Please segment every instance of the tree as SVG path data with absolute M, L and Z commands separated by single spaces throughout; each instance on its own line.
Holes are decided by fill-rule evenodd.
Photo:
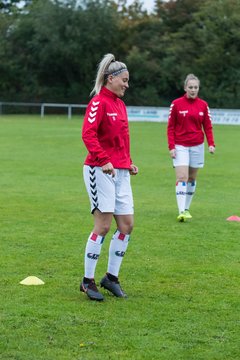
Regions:
M 0 12 L 3 13 L 13 14 L 14 13 L 23 11 L 32 1 L 33 0 L 27 0 L 23 1 L 19 0 L 1 0 L 0 5 Z
M 213 2 L 208 0 L 197 15 L 195 21 L 199 24 L 197 34 L 199 41 L 199 50 L 203 54 L 196 59 L 196 67 L 198 68 L 199 74 L 204 80 L 204 86 L 203 93 L 215 107 L 240 107 L 240 101 L 239 97 L 240 89 L 240 31 L 239 27 L 240 19 L 240 2 L 237 0 L 220 0 Z
M 240 19 L 240 3 L 236 0 L 220 0 L 212 2 L 211 0 L 197 0 L 193 2 L 188 0 L 180 0 L 165 2 L 157 0 L 155 10 L 155 17 L 159 20 L 160 24 L 156 30 L 159 35 L 158 42 L 152 43 L 151 57 L 159 59 L 160 72 L 159 77 L 161 84 L 159 88 L 158 93 L 164 92 L 166 99 L 172 99 L 179 96 L 183 93 L 183 81 L 188 73 L 195 73 L 202 81 L 201 92 L 201 96 L 207 100 L 212 107 L 240 107 L 239 92 L 239 83 L 240 79 L 239 68 L 240 56 L 239 58 L 240 43 L 239 39 L 240 31 L 238 26 Z
M 115 10 L 109 2 L 90 1 L 85 3 L 84 8 L 75 6 L 73 1 L 60 3 L 56 1 L 45 0 L 32 3 L 27 12 L 19 17 L 9 31 L 8 37 L 9 81 L 11 87 L 8 92 L 11 96 L 15 93 L 15 99 L 26 100 L 30 98 L 35 101 L 59 101 L 84 102 L 88 100 L 88 95 L 92 86 L 96 70 L 96 64 L 104 53 L 113 51 L 119 45 L 119 36 L 117 19 Z M 12 82 L 10 70 L 16 80 Z
M 80 2 L 76 0 L 33 0 L 27 2 L 23 11 L 6 11 L 19 3 L 15 1 L 4 1 L 5 9 L 0 10 L 0 94 L 1 100 L 47 101 L 87 103 L 89 99 L 89 94 L 94 83 L 97 62 L 107 53 L 114 53 L 116 57 L 126 63 L 130 72 L 130 88 L 126 96 L 127 105 L 168 106 L 173 99 L 183 94 L 183 81 L 188 73 L 195 73 L 201 80 L 201 96 L 207 100 L 211 107 L 240 107 L 240 100 L 238 95 L 240 91 L 240 55 L 240 5 L 239 0 L 172 0 L 168 1 L 156 0 L 154 12 L 149 15 L 142 7 L 141 1 L 137 0 L 128 7 L 126 0 L 84 0 Z

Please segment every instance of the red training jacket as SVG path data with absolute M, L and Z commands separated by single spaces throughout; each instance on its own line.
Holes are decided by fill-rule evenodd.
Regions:
M 184 96 L 177 99 L 173 101 L 170 107 L 170 111 L 169 115 L 167 132 L 168 138 L 168 144 L 169 150 L 175 149 L 175 145 L 180 145 L 188 147 L 202 144 L 204 141 L 204 132 L 207 138 L 208 146 L 215 146 L 214 141 L 210 112 L 208 105 L 205 101 L 199 98 L 191 99 L 187 98 L 186 93 Z
M 92 166 L 102 166 L 110 162 L 111 162 L 114 168 L 129 169 L 132 162 L 130 156 L 130 146 L 128 120 L 126 107 L 123 101 L 112 92 L 103 86 L 99 94 L 94 96 L 88 105 L 84 119 L 82 131 L 82 139 L 88 151 L 84 164 Z

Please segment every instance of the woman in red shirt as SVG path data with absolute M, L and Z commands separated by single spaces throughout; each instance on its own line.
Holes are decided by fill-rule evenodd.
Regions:
M 189 211 L 191 202 L 195 192 L 196 186 L 196 180 L 198 169 L 204 167 L 204 133 L 208 143 L 208 149 L 210 153 L 214 154 L 215 148 L 211 119 L 209 108 L 206 102 L 198 97 L 200 82 L 198 78 L 193 74 L 189 74 L 186 78 L 184 84 L 185 95 L 173 101 L 170 107 L 167 132 L 168 138 L 168 145 L 170 153 L 176 173 L 176 195 L 179 214 L 176 220 L 183 222 L 192 217 Z
M 108 290 L 117 297 L 127 297 L 120 285 L 118 276 L 123 257 L 126 251 L 133 226 L 133 201 L 130 176 L 138 174 L 138 169 L 132 162 L 130 155 L 130 144 L 127 112 L 124 102 L 121 100 L 129 86 L 129 73 L 125 64 L 116 60 L 113 54 L 107 54 L 100 62 L 94 87 L 91 94 L 95 95 L 89 103 L 85 114 L 82 131 L 82 139 L 88 151 L 83 170 L 84 179 L 90 201 L 91 211 L 94 217 L 94 225 L 87 242 L 85 253 L 85 270 L 84 277 L 80 285 L 80 291 L 85 292 L 90 299 L 100 301 L 104 300 L 103 295 L 99 292 L 94 279 L 96 266 L 104 239 L 110 228 L 112 220 L 114 217 L 117 228 L 111 240 L 109 251 L 109 257 L 107 273 L 100 282 L 100 286 Z

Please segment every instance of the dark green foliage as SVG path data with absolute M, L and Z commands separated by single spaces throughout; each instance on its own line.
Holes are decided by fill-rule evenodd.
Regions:
M 182 83 L 188 73 L 193 72 L 201 79 L 201 95 L 213 107 L 240 108 L 240 32 L 239 28 L 240 18 L 240 4 L 238 0 L 220 0 L 216 1 L 204 0 L 171 0 L 167 2 L 156 0 L 154 10 L 150 15 L 144 10 L 141 2 L 137 0 L 129 7 L 125 0 L 120 0 L 116 3 L 111 0 L 85 0 L 81 2 L 74 0 L 63 1 L 57 0 L 49 0 L 35 1 L 26 1 L 21 9 L 18 5 L 19 1 L 2 1 L 0 12 L 0 100 L 11 101 L 48 101 L 78 103 L 87 103 L 94 82 L 97 64 L 104 54 L 111 52 L 120 60 L 127 63 L 130 71 L 130 87 L 126 100 L 129 105 L 168 106 L 171 101 L 183 93 Z

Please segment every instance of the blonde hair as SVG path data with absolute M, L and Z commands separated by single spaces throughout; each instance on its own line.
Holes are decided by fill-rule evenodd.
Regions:
M 116 76 L 122 72 L 123 71 L 127 71 L 127 66 L 123 63 L 119 61 L 115 61 L 115 57 L 114 55 L 109 53 L 109 54 L 104 55 L 104 56 L 100 63 L 99 63 L 94 87 L 91 92 L 90 94 L 91 96 L 99 93 L 103 85 L 106 84 L 109 75 L 113 75 Z
M 200 81 L 197 76 L 196 76 L 193 74 L 188 74 L 184 82 L 184 89 L 187 85 L 188 81 L 193 80 L 199 81 L 198 82 L 200 87 Z

